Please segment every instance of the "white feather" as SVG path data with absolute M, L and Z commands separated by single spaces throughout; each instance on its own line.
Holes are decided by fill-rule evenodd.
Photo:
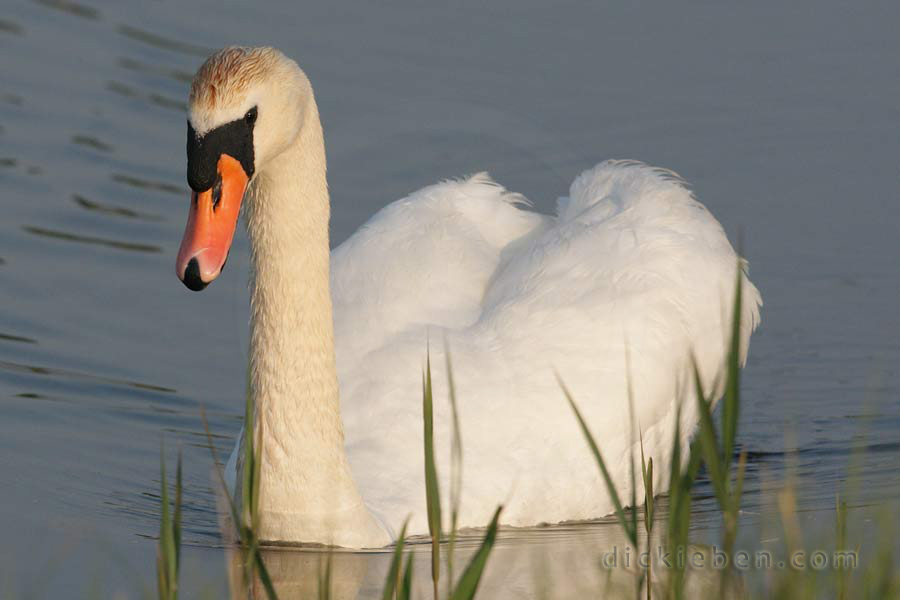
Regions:
M 577 177 L 556 218 L 519 209 L 516 197 L 482 174 L 425 188 L 383 209 L 332 254 L 331 266 L 338 367 L 347 450 L 355 479 L 368 506 L 395 530 L 411 514 L 410 533 L 427 532 L 424 504 L 421 397 L 422 369 L 429 339 L 435 382 L 435 432 L 442 493 L 449 491 L 451 423 L 444 366 L 444 342 L 450 350 L 457 387 L 465 458 L 460 526 L 486 525 L 496 504 L 506 502 L 503 522 L 516 526 L 608 515 L 613 507 L 554 375 L 555 369 L 573 393 L 602 450 L 622 497 L 630 498 L 629 446 L 643 434 L 645 455 L 661 466 L 669 463 L 677 398 L 692 399 L 675 385 L 685 379 L 689 353 L 693 351 L 709 387 L 724 361 L 737 258 L 719 224 L 673 174 L 632 162 L 607 161 Z M 746 355 L 748 335 L 759 321 L 760 295 L 745 278 L 742 357 Z M 626 353 L 634 392 L 636 430 L 629 434 Z M 690 433 L 696 420 L 693 402 L 684 401 L 683 431 Z M 656 490 L 665 487 L 667 469 L 656 469 Z

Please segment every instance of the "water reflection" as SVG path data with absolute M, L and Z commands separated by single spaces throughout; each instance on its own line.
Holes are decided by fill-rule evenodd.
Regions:
M 479 597 L 499 600 L 537 598 L 587 598 L 592 597 L 633 599 L 646 596 L 646 585 L 640 582 L 641 569 L 636 561 L 641 553 L 628 544 L 618 527 L 605 524 L 600 527 L 562 527 L 564 533 L 558 533 L 552 528 L 541 530 L 502 530 L 479 585 Z M 365 600 L 380 598 L 392 559 L 391 551 L 355 552 L 335 550 L 286 548 L 265 548 L 263 557 L 279 598 L 320 598 L 320 586 L 330 561 L 332 599 Z M 713 567 L 713 549 L 707 545 L 690 545 L 684 554 L 695 561 L 686 560 L 685 598 L 709 597 L 736 598 L 744 596 L 744 583 L 739 573 L 720 594 L 721 570 Z M 406 554 L 413 559 L 413 597 L 431 597 L 431 548 L 427 541 L 417 540 Z M 458 577 L 477 549 L 482 532 L 473 532 L 462 539 L 455 555 L 455 577 Z M 651 572 L 652 597 L 665 597 L 670 573 L 655 558 Z M 240 558 L 232 550 L 229 565 L 233 591 L 240 589 Z M 442 545 L 441 590 L 447 585 L 447 548 Z M 264 589 L 257 581 L 250 594 L 254 598 L 265 599 Z M 244 598 L 242 594 L 235 593 L 233 599 Z M 654 553 L 659 545 L 654 538 Z

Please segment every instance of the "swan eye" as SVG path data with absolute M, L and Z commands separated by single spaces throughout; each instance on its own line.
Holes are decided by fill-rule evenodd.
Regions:
M 257 119 L 258 113 L 257 108 L 253 107 L 252 109 L 248 110 L 244 117 L 245 122 L 249 125 L 253 125 Z
M 222 178 L 221 173 L 217 173 L 212 192 L 212 206 L 214 211 L 217 207 L 221 200 L 222 190 Z

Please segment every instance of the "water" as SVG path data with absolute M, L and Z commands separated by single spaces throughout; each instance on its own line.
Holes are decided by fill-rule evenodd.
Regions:
M 181 446 L 186 462 L 185 585 L 194 592 L 222 593 L 224 566 L 199 411 L 205 409 L 221 450 L 229 449 L 240 425 L 246 345 L 246 239 L 238 237 L 227 271 L 210 291 L 192 295 L 174 278 L 173 263 L 187 211 L 184 149 L 186 92 L 192 73 L 210 50 L 231 43 L 275 45 L 300 62 L 314 83 L 326 132 L 335 244 L 341 241 L 379 207 L 437 179 L 486 170 L 547 212 L 579 171 L 607 157 L 636 158 L 679 171 L 734 237 L 742 229 L 753 279 L 764 295 L 763 325 L 752 341 L 739 443 L 751 453 L 746 518 L 765 512 L 764 483 L 785 476 L 785 450 L 796 450 L 803 511 L 829 526 L 835 491 L 845 475 L 856 435 L 868 450 L 860 471 L 861 504 L 897 503 L 900 335 L 898 250 L 900 183 L 900 39 L 895 35 L 900 7 L 863 8 L 830 1 L 799 5 L 705 6 L 686 12 L 662 5 L 627 8 L 509 4 L 463 8 L 298 6 L 294 3 L 90 3 L 12 0 L 0 11 L 0 207 L 0 487 L 0 591 L 52 596 L 135 594 L 153 581 L 160 439 L 164 435 L 169 458 Z M 494 560 L 496 587 L 517 595 L 532 587 L 526 557 L 543 548 L 560 565 L 584 543 L 615 537 L 614 527 L 602 524 L 505 535 Z M 383 554 L 344 555 L 349 589 L 375 590 L 387 560 Z M 313 553 L 281 553 L 272 557 L 284 577 L 302 582 Z M 696 538 L 714 538 L 715 518 L 701 498 Z

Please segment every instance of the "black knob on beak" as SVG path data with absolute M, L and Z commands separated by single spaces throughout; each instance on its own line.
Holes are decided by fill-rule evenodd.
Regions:
M 192 258 L 189 262 L 187 267 L 183 275 L 182 280 L 185 286 L 192 291 L 200 291 L 207 287 L 208 283 L 203 281 L 200 276 L 199 264 L 196 258 Z

